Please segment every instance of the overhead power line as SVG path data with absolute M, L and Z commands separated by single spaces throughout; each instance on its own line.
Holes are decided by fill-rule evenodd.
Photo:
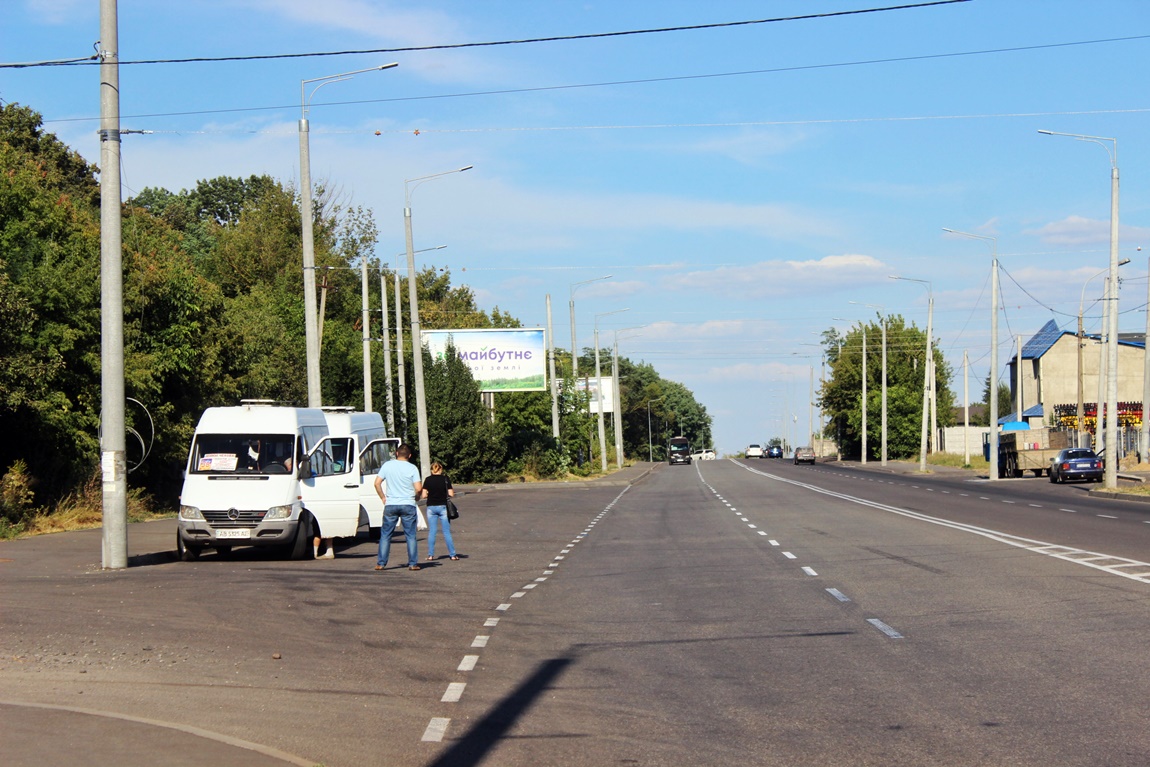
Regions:
M 420 101 L 529 93 L 734 77 L 907 62 L 927 60 L 976 56 L 1142 40 L 1150 39 L 1150 35 L 1135 36 L 954 52 L 879 59 L 860 60 L 762 69 L 638 79 L 426 95 L 313 103 L 312 108 Z M 122 115 L 125 119 L 227 114 L 298 109 L 298 104 L 277 105 Z M 726 127 L 733 125 L 780 125 L 792 123 L 774 121 L 768 122 L 669 125 L 665 126 L 636 125 L 570 126 L 548 130 L 583 130 L 591 128 Z M 976 115 L 980 117 L 1025 116 L 1043 116 L 1069 114 L 1092 114 L 1142 110 L 1101 110 L 1074 112 L 1041 112 L 1031 113 Z M 904 118 L 856 118 L 855 122 L 928 119 L 954 119 L 943 117 L 908 117 Z M 481 132 L 487 130 L 544 130 L 537 128 L 439 130 L 435 132 Z M 43 121 L 47 123 L 91 121 L 99 117 L 81 117 Z M 845 120 L 796 121 L 792 124 L 808 124 L 822 122 L 841 122 Z M 405 129 L 390 132 L 409 132 Z
M 914 9 L 970 2 L 972 0 L 934 0 L 927 2 L 784 17 L 633 30 L 495 41 L 370 49 L 216 57 L 196 57 L 177 59 L 121 60 L 120 65 L 205 63 L 251 61 L 391 53 L 432 51 L 572 41 L 642 35 L 705 30 L 819 19 Z M 0 68 L 26 68 L 56 66 L 88 66 L 100 64 L 98 55 L 77 59 L 0 64 Z

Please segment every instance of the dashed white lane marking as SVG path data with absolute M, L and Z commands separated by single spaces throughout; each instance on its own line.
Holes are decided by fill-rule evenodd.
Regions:
M 1062 511 L 1070 513 L 1077 513 L 1077 511 L 1073 509 L 1063 508 L 1060 509 L 1060 511 Z
M 499 618 L 495 617 L 487 618 L 484 623 L 484 627 L 494 627 L 499 623 Z
M 842 602 L 850 602 L 851 600 L 844 594 L 839 590 L 835 588 L 827 588 L 826 591 L 839 601 Z
M 758 533 L 759 535 L 764 536 L 768 535 L 769 534 L 765 531 L 759 530 Z
M 757 529 L 757 525 L 752 524 L 748 524 L 748 527 L 751 529 Z
M 1150 563 L 1017 536 L 1000 531 L 952 521 L 858 497 L 832 491 L 815 485 L 788 479 L 742 466 L 742 468 L 770 479 L 805 488 L 820 494 L 925 522 L 984 537 L 1011 546 L 1144 583 L 1150 583 Z M 1127 568 L 1137 568 L 1140 572 L 1128 572 Z
M 450 722 L 450 718 L 441 718 L 437 717 L 431 719 L 421 738 L 422 742 L 441 742 L 446 732 L 448 726 Z
M 531 583 L 525 585 L 521 588 L 524 590 L 530 590 L 536 588 L 538 585 L 538 583 Z
M 452 682 L 448 685 L 447 689 L 441 699 L 441 702 L 449 703 L 458 702 L 461 698 L 467 683 Z
M 546 581 L 548 577 L 540 577 L 535 579 L 536 584 L 537 583 L 541 583 Z
M 490 635 L 477 635 L 473 640 L 471 646 L 473 648 L 482 648 L 486 647 L 490 638 Z
M 806 575 L 814 576 L 818 575 L 816 571 L 812 568 L 808 566 L 805 566 L 801 568 Z
M 1003 503 L 1008 504 L 1015 504 L 1016 502 L 1012 500 L 1002 500 Z
M 778 546 L 780 545 L 778 541 L 771 539 L 773 540 L 769 540 L 770 545 L 774 546 Z
M 1036 504 L 1032 503 L 1027 505 L 1031 506 L 1029 507 L 1038 508 L 1042 508 L 1044 507 L 1040 504 Z
M 509 603 L 504 603 L 497 606 L 496 610 L 500 611 L 504 611 L 509 610 L 512 605 Z
M 511 596 L 512 599 L 516 599 L 521 598 L 525 596 L 527 592 L 521 591 L 520 591 L 513 593 Z
M 875 618 L 871 618 L 866 621 L 892 639 L 900 639 L 905 638 L 898 631 L 879 619 Z
M 465 655 L 457 668 L 457 671 L 470 671 L 474 670 L 477 664 L 479 657 L 478 655 Z
M 787 558 L 792 560 L 797 558 L 797 556 L 792 553 L 788 551 L 782 551 L 783 555 Z
M 1095 515 L 1100 518 L 1114 519 L 1118 519 L 1118 517 L 1110 515 L 1100 514 Z

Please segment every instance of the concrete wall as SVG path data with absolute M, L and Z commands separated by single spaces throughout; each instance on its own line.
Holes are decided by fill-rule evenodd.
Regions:
M 953 427 L 945 427 L 939 430 L 938 452 L 959 455 L 964 455 L 964 438 L 969 448 L 969 452 L 972 457 L 981 457 L 983 453 L 983 436 L 989 433 L 989 427 L 981 426 L 971 426 L 968 431 L 965 426 L 955 426 Z

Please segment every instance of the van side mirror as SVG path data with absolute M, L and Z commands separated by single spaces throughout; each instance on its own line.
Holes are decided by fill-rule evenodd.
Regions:
M 300 459 L 297 471 L 297 478 L 302 480 L 311 478 L 312 474 L 310 463 L 310 457 L 305 456 Z

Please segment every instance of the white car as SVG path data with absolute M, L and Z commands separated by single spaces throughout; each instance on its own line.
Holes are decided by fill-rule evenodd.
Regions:
M 692 454 L 692 460 L 700 461 L 711 460 L 716 460 L 716 452 L 712 449 L 705 449 Z
M 746 459 L 755 458 L 761 459 L 765 457 L 765 452 L 762 446 L 758 444 L 752 444 L 748 446 L 744 452 L 744 456 Z

